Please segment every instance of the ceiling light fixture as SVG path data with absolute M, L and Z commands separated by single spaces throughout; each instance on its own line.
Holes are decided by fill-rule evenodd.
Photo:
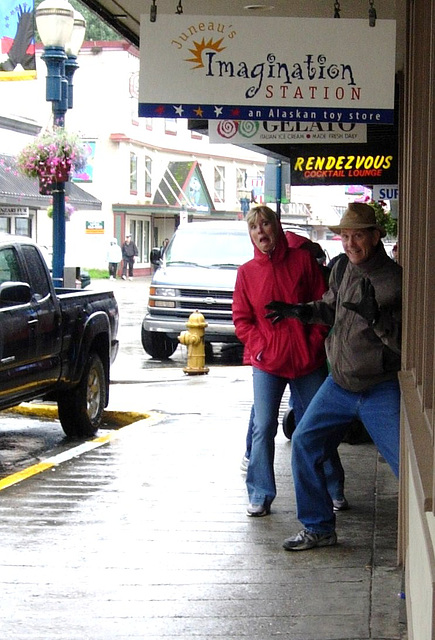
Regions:
M 245 5 L 244 8 L 245 10 L 254 11 L 265 11 L 274 9 L 274 5 L 258 4 L 248 4 L 250 5 Z
M 152 4 L 150 8 L 150 22 L 156 22 L 157 12 L 156 0 L 152 0 Z
M 374 0 L 369 0 L 369 26 L 371 27 L 375 27 L 376 23 L 377 15 L 376 10 L 374 6 Z

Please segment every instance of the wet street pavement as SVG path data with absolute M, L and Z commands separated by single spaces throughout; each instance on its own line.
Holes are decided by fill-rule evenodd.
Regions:
M 246 493 L 240 466 L 252 395 L 250 368 L 238 365 L 211 364 L 208 376 L 185 376 L 182 351 L 162 368 L 134 348 L 141 328 L 133 318 L 139 306 L 141 283 L 120 283 L 118 298 L 123 313 L 123 296 L 130 299 L 127 325 L 119 331 L 124 348 L 112 371 L 110 410 L 146 412 L 149 416 L 96 441 L 54 457 L 43 471 L 0 491 L 0 525 L 2 540 L 0 579 L 2 590 L 0 638 L 13 640 L 170 640 L 177 639 L 268 640 L 275 637 L 291 640 L 404 640 L 405 632 L 401 617 L 401 569 L 396 567 L 397 480 L 371 444 L 339 446 L 346 475 L 346 494 L 352 509 L 337 515 L 338 546 L 293 554 L 282 549 L 282 540 L 299 529 L 289 465 L 291 445 L 280 429 L 276 441 L 277 498 L 269 517 L 255 519 L 245 517 Z
M 114 288 L 120 308 L 120 326 L 119 330 L 120 350 L 112 371 L 113 388 L 119 384 L 134 383 L 142 379 L 159 379 L 158 371 L 165 368 L 181 368 L 186 365 L 187 349 L 182 344 L 168 361 L 154 361 L 144 350 L 141 343 L 141 325 L 145 310 L 150 278 L 139 278 L 132 282 L 119 280 L 112 282 L 108 280 L 93 280 L 91 287 L 98 290 Z M 10 411 L 2 411 L 2 423 L 0 431 L 0 478 L 37 462 L 49 452 L 54 453 L 70 448 L 72 444 L 66 437 L 57 419 L 56 405 L 45 404 L 43 411 L 39 408 L 36 416 L 31 404 L 28 408 L 25 404 Z M 208 361 L 215 366 L 227 366 L 241 363 L 241 345 L 215 345 L 213 359 Z M 105 411 L 104 429 L 116 428 L 119 423 L 119 416 L 113 417 Z M 147 375 L 148 371 L 157 371 L 156 375 Z

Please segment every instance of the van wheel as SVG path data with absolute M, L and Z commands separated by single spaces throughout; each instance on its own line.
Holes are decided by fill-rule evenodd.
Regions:
M 106 383 L 104 367 L 100 358 L 96 353 L 90 353 L 82 377 L 78 385 L 69 391 L 62 392 L 58 399 L 58 408 L 59 418 L 63 429 L 67 436 L 74 438 L 85 438 L 95 435 L 100 425 L 103 412 L 106 402 Z
M 154 332 L 146 331 L 142 326 L 141 336 L 143 348 L 152 358 L 160 360 L 166 360 L 174 353 L 178 346 L 179 342 L 170 338 L 164 333 L 160 332 Z

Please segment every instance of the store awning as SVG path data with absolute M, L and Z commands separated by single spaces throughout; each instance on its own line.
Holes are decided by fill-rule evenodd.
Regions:
M 37 180 L 26 177 L 18 172 L 15 158 L 11 156 L 0 154 L 0 204 L 5 205 L 18 205 L 42 209 L 46 208 L 51 202 L 51 196 L 41 195 L 39 192 L 39 185 Z M 73 182 L 67 182 L 65 185 L 65 192 L 69 202 L 76 210 L 102 210 L 102 202 L 82 189 Z

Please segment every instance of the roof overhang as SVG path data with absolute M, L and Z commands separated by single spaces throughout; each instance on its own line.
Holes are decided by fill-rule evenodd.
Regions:
M 220 16 L 234 16 L 328 18 L 334 18 L 334 3 L 323 0 L 312 0 L 308 3 L 297 0 L 274 0 L 254 4 L 242 0 L 182 0 L 183 13 L 189 15 Z M 82 0 L 82 2 L 109 24 L 121 35 L 136 46 L 140 47 L 140 22 L 142 13 L 149 20 L 152 0 Z M 405 45 L 406 0 L 377 0 L 375 5 L 378 19 L 396 19 L 397 28 L 396 51 L 396 71 L 403 69 L 403 60 Z M 368 19 L 368 3 L 360 0 L 346 0 L 342 8 L 341 19 Z M 180 0 L 156 0 L 157 14 L 154 28 L 159 29 L 159 14 L 175 14 Z M 250 46 L 256 40 L 253 33 L 253 41 L 246 44 Z
M 37 180 L 21 175 L 17 170 L 15 157 L 0 154 L 0 204 L 5 205 L 18 205 L 43 209 L 47 207 L 51 202 L 51 196 L 40 194 Z M 102 202 L 81 188 L 73 182 L 65 182 L 65 193 L 68 198 L 69 203 L 79 210 L 102 210 Z

